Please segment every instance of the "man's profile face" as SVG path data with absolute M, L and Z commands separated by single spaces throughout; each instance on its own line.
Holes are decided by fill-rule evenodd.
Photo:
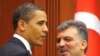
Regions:
M 42 45 L 43 43 L 44 38 L 45 40 L 46 34 L 46 33 L 48 30 L 46 23 L 47 23 L 47 17 L 45 12 L 44 11 L 36 10 L 37 11 L 33 11 L 35 12 L 33 18 L 27 23 L 25 28 L 27 37 L 28 37 L 28 41 L 33 44 L 38 45 Z
M 81 54 L 82 45 L 81 42 L 80 37 L 79 37 L 77 29 L 74 27 L 69 27 L 69 28 L 65 30 L 58 33 L 57 37 L 56 41 L 57 39 L 57 52 L 58 56 L 80 56 Z

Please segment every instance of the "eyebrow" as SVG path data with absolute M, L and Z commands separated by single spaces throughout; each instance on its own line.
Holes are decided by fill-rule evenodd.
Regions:
M 47 24 L 47 21 L 41 20 L 38 22 L 46 22 Z
M 66 38 L 71 38 L 73 37 L 67 36 L 63 37 Z
M 67 36 L 62 37 L 65 38 L 71 38 L 73 37 Z M 56 37 L 59 38 L 61 37 Z

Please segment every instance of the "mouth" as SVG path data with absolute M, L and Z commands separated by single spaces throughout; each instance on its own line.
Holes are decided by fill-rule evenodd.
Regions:
M 66 49 L 60 49 L 60 55 L 63 56 L 68 56 L 68 50 Z
M 60 56 L 70 56 L 68 51 L 66 51 L 61 53 L 60 52 Z
M 41 38 L 45 39 L 46 37 L 46 35 L 42 35 Z
M 67 52 L 64 52 L 59 54 L 63 55 L 67 55 L 69 53 Z
M 63 48 L 61 48 L 60 51 L 60 53 L 63 53 L 69 51 L 67 49 Z

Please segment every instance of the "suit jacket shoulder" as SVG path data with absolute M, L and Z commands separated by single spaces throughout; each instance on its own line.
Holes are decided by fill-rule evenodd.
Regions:
M 0 56 L 2 55 L 3 56 L 30 56 L 29 52 L 27 51 L 24 45 L 19 39 L 12 37 L 12 39 L 6 44 L 1 48 L 0 49 Z

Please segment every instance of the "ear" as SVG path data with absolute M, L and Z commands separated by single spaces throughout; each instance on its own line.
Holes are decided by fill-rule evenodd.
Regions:
M 24 31 L 25 29 L 25 24 L 24 20 L 20 19 L 18 22 L 18 26 L 19 30 Z
M 86 49 L 87 45 L 87 41 L 86 40 L 82 40 L 81 47 L 82 50 Z

